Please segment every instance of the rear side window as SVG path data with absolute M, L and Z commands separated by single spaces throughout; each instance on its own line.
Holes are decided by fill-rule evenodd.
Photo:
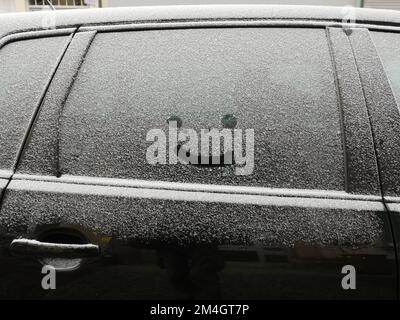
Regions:
M 385 70 L 391 84 L 398 106 L 400 105 L 400 35 L 397 33 L 371 32 L 372 37 L 379 55 L 383 64 Z
M 186 182 L 314 189 L 344 190 L 344 174 L 339 111 L 331 61 L 324 29 L 244 28 L 231 29 L 197 29 L 107 33 L 99 33 L 94 40 L 64 106 L 60 140 L 60 162 L 61 174 Z M 236 129 L 254 129 L 254 170 L 249 175 L 237 175 L 233 166 L 193 166 L 181 164 L 151 165 L 146 159 L 146 151 L 151 143 L 145 140 L 147 133 L 154 128 L 168 131 L 167 119 L 179 119 L 183 127 L 198 131 L 214 128 L 222 130 L 225 120 L 232 118 Z
M 15 163 L 17 155 L 22 143 L 32 117 L 43 93 L 62 53 L 67 41 L 67 37 L 51 37 L 13 42 L 8 44 L 0 50 L 0 169 L 7 170 L 11 170 Z

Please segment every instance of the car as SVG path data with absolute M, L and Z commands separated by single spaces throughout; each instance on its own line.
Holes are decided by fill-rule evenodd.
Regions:
M 37 12 L 0 15 L 0 191 L 0 299 L 227 299 L 398 299 L 400 230 L 400 113 L 400 11 L 322 7 L 245 5 L 241 6 L 174 6 Z

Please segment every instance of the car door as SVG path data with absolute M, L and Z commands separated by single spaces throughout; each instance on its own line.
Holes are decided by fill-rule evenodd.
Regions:
M 0 39 L 0 114 L 0 200 L 14 172 L 35 115 L 39 108 L 46 90 L 71 39 L 74 29 L 64 29 L 32 32 L 14 33 Z M 2 224 L 0 228 L 1 248 L 0 268 L 1 272 L 0 296 L 13 298 L 14 294 L 7 292 L 10 288 L 6 283 L 22 285 L 19 281 L 21 274 L 13 268 L 21 269 L 18 265 L 9 260 L 8 251 L 10 240 L 7 235 L 6 225 Z M 13 217 L 8 218 L 6 223 L 11 224 Z
M 400 83 L 398 74 L 399 66 L 399 62 L 398 54 L 400 49 L 399 34 L 398 28 L 371 29 L 369 33 L 364 32 L 359 34 L 356 40 L 364 47 L 368 47 L 368 51 L 364 52 L 358 52 L 358 58 L 362 77 L 366 88 L 366 96 L 370 110 L 372 127 L 375 133 L 375 142 L 380 171 L 382 190 L 386 205 L 389 210 L 396 242 L 398 245 L 400 238 L 399 198 L 400 192 L 399 180 L 400 174 L 399 168 L 400 146 L 400 113 L 399 115 Z M 375 60 L 375 67 L 372 74 L 366 71 L 366 60 Z M 399 248 L 397 244 L 397 254 L 399 254 Z M 379 78 L 379 82 L 375 81 Z
M 83 27 L 75 35 L 47 91 L 11 180 L 4 195 L 0 215 L 0 224 L 9 241 L 16 239 L 7 251 L 11 268 L 2 268 L 1 276 L 19 278 L 24 269 L 24 280 L 6 281 L 5 297 L 170 299 L 174 297 L 191 299 L 344 298 L 396 298 L 396 259 L 390 221 L 381 197 L 379 175 L 366 102 L 348 34 L 341 28 L 311 28 L 301 25 L 296 27 L 220 25 L 216 22 L 207 28 L 194 24 L 172 24 L 156 29 L 146 25 Z M 196 147 L 202 136 L 213 131 L 229 137 L 204 155 Z M 56 267 L 57 285 L 55 289 L 42 288 L 42 265 Z M 235 146 L 231 161 L 225 161 L 230 144 Z

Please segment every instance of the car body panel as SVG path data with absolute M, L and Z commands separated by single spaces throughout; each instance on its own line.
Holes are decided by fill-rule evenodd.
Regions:
M 374 137 L 377 162 L 379 167 L 381 188 L 385 204 L 391 212 L 390 214 L 393 232 L 397 243 L 399 243 L 400 226 L 397 207 L 398 197 L 400 194 L 399 188 L 400 170 L 398 163 L 400 156 L 400 112 L 390 83 L 379 55 L 370 34 L 362 30 L 355 30 L 349 38 L 354 47 L 354 53 L 357 63 L 361 81 L 363 85 L 366 103 L 368 110 L 371 127 Z M 397 245 L 397 254 L 399 253 Z
M 183 22 L 211 20 L 220 23 L 226 20 L 241 21 L 250 20 L 273 21 L 286 21 L 297 20 L 312 23 L 324 22 L 342 23 L 345 11 L 339 7 L 264 5 L 209 5 L 205 6 L 170 6 L 148 7 L 94 9 L 89 12 L 85 10 L 58 10 L 54 12 L 38 12 L 26 14 L 3 14 L 0 21 L 0 38 L 13 33 L 47 29 L 53 27 L 57 29 L 72 26 L 79 26 L 102 25 L 151 22 L 157 23 L 172 22 Z M 388 25 L 395 26 L 400 24 L 400 14 L 394 10 L 383 10 L 354 8 L 357 23 L 387 26 Z M 54 25 L 48 24 L 50 20 Z
M 99 10 L 90 15 L 84 11 L 52 13 L 56 15 L 56 28 L 68 26 L 81 27 L 72 40 L 47 91 L 12 179 L 4 195 L 0 213 L 2 263 L 0 267 L 2 298 L 188 298 L 264 299 L 269 298 L 378 298 L 395 299 L 397 295 L 397 261 L 391 221 L 381 196 L 378 168 L 373 145 L 373 135 L 368 120 L 368 102 L 364 98 L 364 77 L 359 78 L 359 65 L 353 52 L 364 46 L 350 38 L 369 32 L 365 29 L 352 33 L 340 27 L 343 17 L 339 9 L 324 9 L 259 6 L 251 7 L 234 6 L 220 7 L 211 6 L 203 8 L 158 8 Z M 312 26 L 325 30 L 336 81 L 338 105 L 340 109 L 345 163 L 345 190 L 330 190 L 257 187 L 142 180 L 63 175 L 59 157 L 61 116 L 70 90 L 97 33 L 162 28 L 203 28 L 209 24 L 215 27 L 293 25 L 304 28 Z M 48 291 L 41 288 L 41 264 L 39 260 L 12 256 L 7 246 L 17 237 L 35 238 L 50 228 L 72 228 L 82 233 L 89 242 L 101 246 L 101 259 L 84 259 L 80 268 L 69 272 L 57 272 L 57 289 Z M 0 24 L 3 36 L 34 28 L 40 29 L 42 20 L 49 13 L 34 13 L 29 21 L 22 21 L 23 15 L 5 15 Z M 361 9 L 359 23 L 386 27 L 389 20 L 394 26 L 400 22 L 399 13 Z M 342 286 L 342 267 L 353 265 L 357 271 L 357 290 L 345 290 Z M 370 82 L 371 96 L 375 89 Z
M 186 186 L 170 184 L 161 190 L 156 184 L 147 188 L 118 186 L 118 180 L 102 180 L 96 186 L 96 179 L 81 178 L 78 183 L 48 181 L 44 178 L 35 180 L 13 180 L 7 190 L 2 209 L 0 224 L 8 223 L 7 233 L 32 238 L 48 226 L 78 226 L 83 233 L 95 234 L 92 243 L 100 244 L 106 258 L 86 265 L 71 279 L 61 280 L 58 289 L 50 293 L 43 290 L 40 295 L 29 296 L 29 292 L 39 294 L 40 290 L 26 291 L 27 297 L 80 298 L 194 298 L 231 298 L 235 299 L 290 298 L 395 298 L 395 259 L 391 245 L 390 228 L 381 202 L 363 197 L 357 200 L 343 199 L 338 195 L 321 192 L 317 198 L 312 192 L 306 197 L 288 196 L 273 190 L 270 194 L 253 194 L 252 190 L 243 189 L 243 193 L 230 193 L 227 187 L 219 192 L 196 191 L 196 186 L 190 191 L 178 190 Z M 358 291 L 346 291 L 341 288 L 341 268 L 345 265 L 355 265 L 358 271 Z M 187 279 L 180 273 L 185 271 L 185 260 L 196 261 L 200 259 L 199 269 Z M 129 285 L 120 291 L 119 287 L 125 276 Z M 32 274 L 39 274 L 40 266 L 28 268 Z M 31 286 L 35 287 L 38 277 L 30 277 Z M 193 292 L 185 287 L 195 284 Z M 202 185 L 204 189 L 218 187 Z M 295 190 L 285 190 L 288 195 Z M 376 290 L 377 282 L 381 290 Z

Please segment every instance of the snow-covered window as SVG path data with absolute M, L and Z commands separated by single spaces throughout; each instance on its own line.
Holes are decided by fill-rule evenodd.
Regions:
M 0 147 L 0 170 L 11 170 L 15 163 L 19 151 L 33 115 L 41 100 L 44 91 L 61 54 L 68 40 L 68 36 L 44 38 L 13 42 L 0 49 Z
M 380 56 L 387 75 L 391 84 L 393 92 L 396 98 L 398 106 L 400 107 L 400 33 L 371 32 L 371 34 L 377 50 Z
M 83 63 L 63 110 L 60 140 L 60 161 L 62 174 L 205 183 L 311 189 L 344 190 L 344 165 L 339 111 L 332 65 L 324 29 L 284 28 L 223 28 L 218 29 L 166 30 L 138 32 L 103 33 L 96 36 Z M 254 129 L 254 171 L 249 175 L 235 175 L 236 166 L 216 167 L 178 165 L 150 165 L 146 159 L 146 135 L 152 128 L 167 132 L 167 121 L 172 117 L 179 118 L 183 128 L 192 129 L 200 134 L 202 129 L 221 129 L 226 121 L 231 119 L 235 129 Z

